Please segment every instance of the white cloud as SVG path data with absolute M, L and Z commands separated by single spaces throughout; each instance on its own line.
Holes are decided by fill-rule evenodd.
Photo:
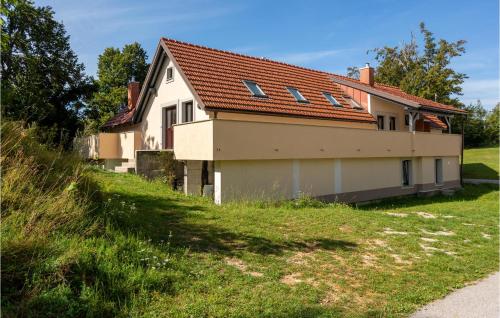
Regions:
M 475 102 L 479 99 L 485 107 L 489 109 L 493 107 L 496 103 L 500 102 L 499 92 L 500 90 L 500 83 L 498 79 L 479 79 L 475 80 L 469 79 L 464 82 L 463 87 L 463 96 L 460 97 L 463 103 L 468 104 L 472 102 Z

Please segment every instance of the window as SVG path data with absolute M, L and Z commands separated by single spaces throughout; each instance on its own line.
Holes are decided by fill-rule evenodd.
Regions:
M 173 79 L 173 67 L 168 67 L 166 71 L 166 79 L 167 83 L 168 81 L 172 81 Z
M 435 159 L 435 183 L 438 184 L 438 185 L 443 183 L 443 170 L 442 159 Z
M 305 98 L 298 90 L 298 89 L 290 87 L 287 87 L 288 91 L 293 95 L 298 102 L 303 102 L 307 103 L 308 102 Z
M 252 81 L 245 80 L 243 81 L 245 85 L 252 94 L 253 96 L 260 97 L 266 97 L 266 95 L 263 91 L 258 84 Z
M 182 121 L 183 123 L 188 122 L 192 122 L 193 120 L 193 102 L 191 101 L 187 102 L 182 104 Z
M 402 160 L 402 185 L 405 186 L 410 186 L 412 181 L 411 178 L 411 160 Z
M 405 126 L 409 126 L 409 116 L 407 113 L 405 116 Z
M 396 130 L 396 117 L 391 116 L 390 118 L 389 116 L 389 129 L 392 130 Z
M 323 94 L 331 104 L 338 107 L 342 107 L 342 106 L 330 93 L 323 92 Z
M 377 116 L 377 121 L 378 129 L 380 130 L 384 130 L 384 116 L 380 115 Z

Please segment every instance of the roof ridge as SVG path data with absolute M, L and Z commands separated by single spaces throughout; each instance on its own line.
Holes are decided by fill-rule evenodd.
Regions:
M 239 53 L 231 51 L 214 48 L 202 45 L 196 44 L 191 43 L 170 38 L 165 37 L 161 37 L 162 40 L 191 46 L 206 49 L 213 51 L 225 53 L 233 55 L 252 59 L 260 61 L 265 61 L 292 67 L 305 70 L 310 71 L 316 72 L 328 75 L 334 75 L 343 76 L 334 73 L 305 67 L 284 62 L 271 59 L 264 57 L 259 57 L 246 54 Z

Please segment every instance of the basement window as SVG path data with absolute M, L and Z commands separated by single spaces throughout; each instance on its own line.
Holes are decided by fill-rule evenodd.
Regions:
M 435 183 L 436 185 L 440 185 L 443 184 L 443 164 L 442 159 L 435 159 Z
M 173 72 L 173 70 L 174 72 L 173 67 L 168 67 L 166 71 L 166 80 L 167 82 L 172 81 L 173 81 L 173 74 L 174 76 Z
M 338 107 L 342 107 L 342 105 L 334 98 L 332 94 L 325 92 L 323 92 L 323 94 L 330 103 L 334 106 Z
M 252 94 L 253 96 L 258 97 L 267 97 L 266 95 L 257 83 L 248 80 L 244 80 L 243 82 L 247 88 Z
M 412 177 L 411 172 L 412 168 L 411 164 L 411 160 L 402 160 L 402 186 L 411 186 L 412 181 Z
M 308 103 L 308 100 L 300 93 L 298 89 L 290 87 L 287 87 L 288 91 L 293 95 L 298 102 L 307 103 Z

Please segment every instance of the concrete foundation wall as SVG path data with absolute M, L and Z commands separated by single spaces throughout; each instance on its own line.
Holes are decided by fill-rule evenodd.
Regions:
M 374 198 L 416 193 L 423 190 L 439 189 L 454 186 L 459 186 L 459 157 L 404 157 L 402 158 L 362 158 L 281 160 L 247 160 L 215 161 L 215 203 L 222 203 L 234 200 L 281 200 L 295 198 L 302 193 L 310 196 L 328 200 L 337 199 L 349 201 Z M 402 187 L 402 162 L 405 158 L 412 160 L 411 186 Z M 443 159 L 443 174 L 444 184 L 435 186 L 435 173 L 434 160 L 437 158 Z

